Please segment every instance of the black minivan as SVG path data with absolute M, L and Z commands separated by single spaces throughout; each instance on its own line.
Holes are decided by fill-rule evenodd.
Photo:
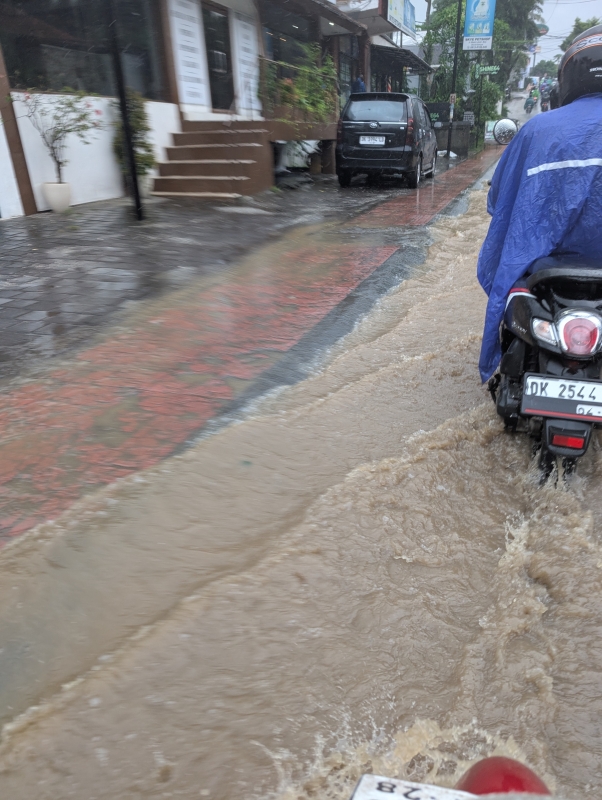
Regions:
M 411 188 L 416 188 L 423 176 L 432 177 L 435 171 L 437 155 L 436 137 L 427 108 L 418 97 L 403 93 L 369 92 L 351 94 L 341 114 L 337 132 L 336 165 L 339 182 L 342 187 L 348 187 L 354 174 L 384 175 L 405 174 Z

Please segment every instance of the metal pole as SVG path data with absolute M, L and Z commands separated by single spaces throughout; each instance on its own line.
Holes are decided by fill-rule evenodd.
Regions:
M 132 134 L 127 103 L 126 89 L 120 53 L 117 28 L 117 17 L 114 0 L 106 0 L 106 9 L 114 72 L 117 85 L 122 121 L 126 157 L 129 170 L 129 179 L 132 191 L 137 219 L 141 221 L 144 217 L 139 188 Z
M 483 82 L 483 74 L 481 74 L 480 77 L 479 102 L 477 120 L 477 125 L 476 146 L 478 147 L 480 131 L 481 117 L 482 100 Z
M 454 55 L 451 90 L 451 95 L 456 94 L 456 88 L 458 65 L 461 25 L 462 8 L 464 0 L 458 0 L 458 6 L 456 26 Z M 451 152 L 452 130 L 453 122 L 454 104 L 450 104 L 450 118 L 448 134 L 447 157 L 449 160 Z

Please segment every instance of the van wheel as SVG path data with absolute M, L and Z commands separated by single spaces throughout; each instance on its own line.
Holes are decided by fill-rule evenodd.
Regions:
M 409 187 L 413 189 L 418 188 L 422 175 L 422 156 L 420 156 L 415 170 L 407 174 L 408 182 Z
M 338 179 L 340 187 L 345 188 L 349 187 L 351 182 L 351 173 L 347 172 L 342 172 L 338 174 Z

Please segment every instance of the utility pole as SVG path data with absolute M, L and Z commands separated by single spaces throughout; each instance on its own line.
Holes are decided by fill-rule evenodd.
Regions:
M 455 40 L 454 56 L 452 78 L 450 102 L 450 117 L 448 134 L 447 153 L 447 158 L 450 158 L 451 151 L 452 131 L 457 80 L 458 64 L 460 42 L 462 9 L 464 0 L 458 0 L 457 19 L 456 23 Z M 451 101 L 453 97 L 454 102 Z
M 144 217 L 139 188 L 132 133 L 127 102 L 126 89 L 121 59 L 117 27 L 117 17 L 115 5 L 115 0 L 105 0 L 106 13 L 114 72 L 117 85 L 122 121 L 126 160 L 129 170 L 129 182 L 131 187 L 137 220 L 141 221 Z

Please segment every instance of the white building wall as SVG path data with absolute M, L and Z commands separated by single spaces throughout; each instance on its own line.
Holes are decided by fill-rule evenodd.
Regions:
M 166 148 L 173 145 L 172 134 L 174 133 L 181 132 L 181 120 L 178 106 L 174 104 L 150 101 L 146 101 L 146 110 L 151 130 L 149 134 L 149 139 L 153 145 L 156 161 L 161 162 L 166 160 Z
M 89 97 L 88 101 L 101 124 L 100 128 L 90 133 L 90 144 L 84 144 L 76 135 L 70 135 L 67 140 L 67 154 L 68 163 L 63 172 L 63 179 L 71 184 L 72 205 L 116 198 L 124 194 L 122 174 L 113 151 L 114 123 L 117 114 L 116 101 L 112 98 L 100 97 Z M 37 207 L 39 212 L 49 208 L 42 195 L 42 183 L 57 181 L 54 164 L 44 145 L 40 136 L 26 115 L 21 93 L 15 92 L 13 96 L 15 111 Z M 150 138 L 158 161 L 165 160 L 165 148 L 171 144 L 171 134 L 180 130 L 180 120 L 178 107 L 167 103 L 147 102 L 146 106 L 151 128 Z M 45 95 L 45 101 L 51 104 L 57 95 Z M 2 146 L 0 141 L 0 166 L 2 162 Z M 3 179 L 0 174 L 0 188 Z M 22 209 L 13 213 L 23 213 Z
M 22 216 L 24 212 L 14 171 L 12 160 L 7 142 L 4 128 L 0 119 L 0 218 L 4 219 L 16 216 Z

